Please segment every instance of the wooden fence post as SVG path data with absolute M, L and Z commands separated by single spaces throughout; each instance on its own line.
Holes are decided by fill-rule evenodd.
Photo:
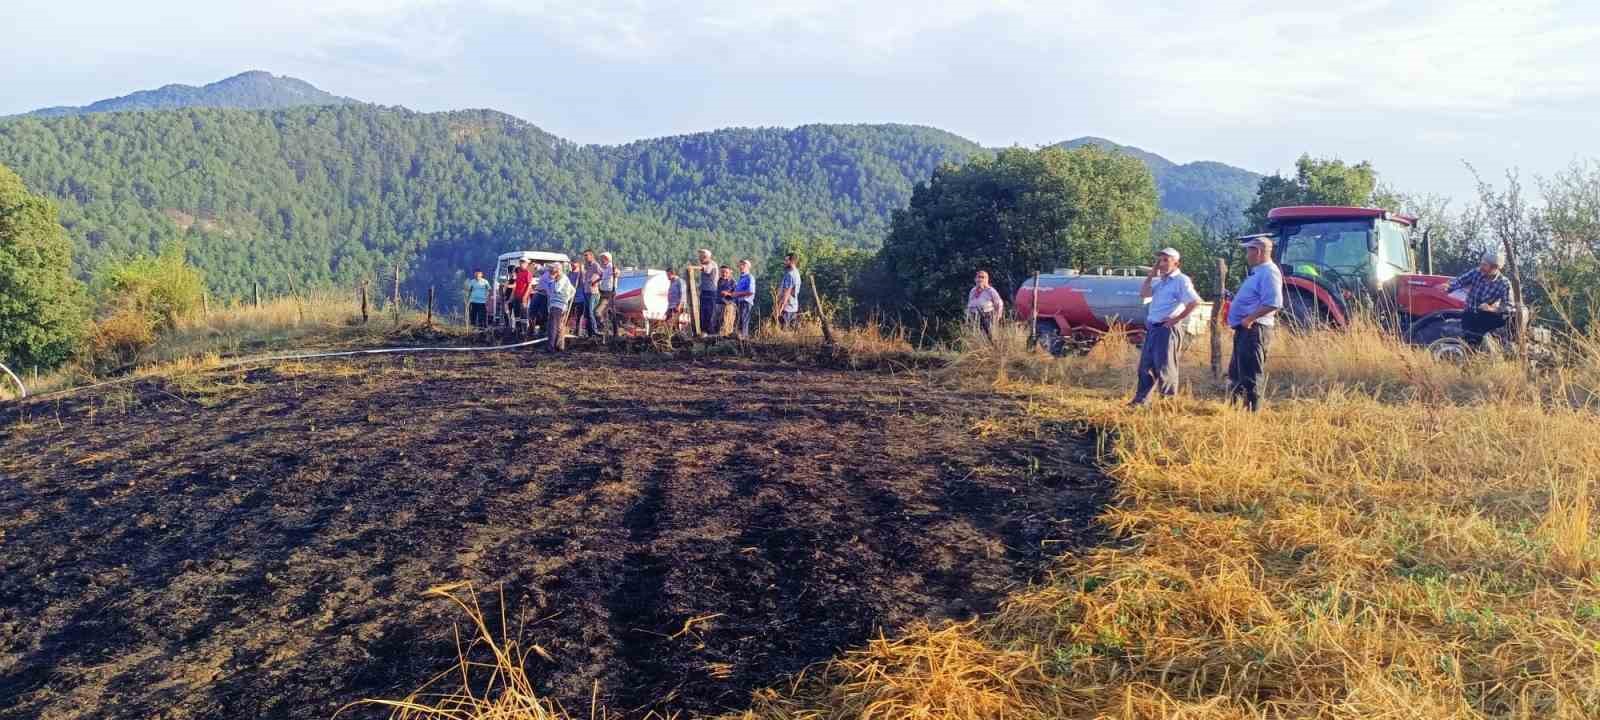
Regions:
M 433 323 L 433 312 L 435 300 L 435 287 L 430 285 L 428 293 L 428 298 L 426 320 L 426 325 L 431 328 Z
M 287 277 L 287 281 L 297 312 L 297 319 L 300 324 L 304 324 L 303 307 L 300 294 L 291 274 Z
M 832 347 L 835 343 L 827 313 L 816 284 L 814 274 L 807 274 L 807 281 L 812 291 L 814 301 L 816 305 L 825 344 Z
M 208 318 L 210 317 L 209 302 L 209 292 L 202 292 L 202 303 L 204 316 Z
M 368 321 L 368 281 L 363 279 L 360 285 L 360 305 L 362 324 L 365 325 Z
M 1033 278 L 1029 346 L 1036 348 L 1038 341 L 1037 329 L 1040 274 L 1037 270 Z M 1050 349 L 1046 347 L 1047 354 Z
M 686 272 L 691 318 L 693 324 L 694 336 L 697 337 L 701 334 L 699 296 L 697 289 L 697 279 L 698 269 L 693 266 L 686 267 Z
M 1511 301 L 1515 311 L 1511 321 L 1515 323 L 1515 337 L 1523 371 L 1526 376 L 1532 377 L 1533 368 L 1529 354 L 1526 323 L 1522 322 L 1525 309 L 1522 283 L 1514 244 L 1508 236 L 1504 241 L 1504 247 L 1506 252 L 1507 268 L 1510 271 L 1513 297 Z
M 1227 260 L 1219 256 L 1216 260 L 1216 281 L 1217 285 L 1212 310 L 1209 321 L 1211 370 L 1214 380 L 1219 380 L 1221 376 L 1222 341 L 1221 334 L 1222 324 L 1220 314 L 1223 310 L 1227 273 Z
M 259 280 L 253 280 L 253 291 L 254 305 L 258 310 L 261 306 L 261 298 Z

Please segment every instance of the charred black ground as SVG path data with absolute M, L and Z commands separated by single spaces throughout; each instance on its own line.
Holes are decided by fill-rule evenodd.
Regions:
M 197 380 L 155 381 L 0 410 L 0 699 L 0 717 L 324 717 L 362 697 L 400 697 L 456 661 L 453 608 L 419 595 L 434 584 L 470 579 L 497 618 L 501 590 L 512 623 L 550 654 L 527 668 L 539 686 L 576 715 L 587 717 L 593 682 L 610 711 L 636 717 L 651 709 L 710 712 L 743 706 L 751 693 L 886 628 L 983 611 L 1040 569 L 1046 555 L 1094 541 L 1092 520 L 1109 493 L 1086 438 L 1062 426 L 1031 439 L 984 440 L 980 428 L 1022 411 L 1014 400 L 977 396 L 900 376 L 743 359 L 685 361 L 590 353 L 553 360 L 535 352 L 340 361 L 212 373 Z M 382 717 L 372 708 L 347 717 Z

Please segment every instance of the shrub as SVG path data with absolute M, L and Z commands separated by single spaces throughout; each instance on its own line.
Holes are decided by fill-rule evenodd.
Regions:
M 143 314 L 160 330 L 169 330 L 177 326 L 178 321 L 200 307 L 205 290 L 204 281 L 198 270 L 187 262 L 183 245 L 169 244 L 156 256 L 141 256 L 104 270 L 100 294 L 102 304 L 119 312 L 124 308 L 132 308 Z
M 156 337 L 156 325 L 147 314 L 132 307 L 124 307 L 95 322 L 86 347 L 87 361 L 99 372 L 115 370 L 133 363 L 142 351 L 154 344 Z

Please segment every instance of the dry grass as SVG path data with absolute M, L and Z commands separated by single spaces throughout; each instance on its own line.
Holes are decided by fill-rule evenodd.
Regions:
M 117 375 L 183 375 L 215 366 L 220 358 L 260 353 L 342 348 L 375 345 L 392 338 L 393 333 L 418 326 L 424 317 L 413 310 L 402 311 L 397 322 L 394 313 L 371 310 L 369 323 L 361 324 L 359 304 L 350 293 L 325 293 L 267 300 L 259 308 L 250 303 L 218 304 L 208 312 L 200 310 L 178 319 L 174 328 L 158 333 L 136 314 L 118 313 L 100 321 L 81 361 L 49 374 L 23 377 L 30 394 L 40 394 L 95 382 Z M 0 386 L 0 401 L 14 397 L 15 387 Z M 445 327 L 448 318 L 436 314 L 435 323 Z
M 425 595 L 449 600 L 467 617 L 470 641 L 464 645 L 457 629 L 458 666 L 442 674 L 402 700 L 364 700 L 341 709 L 337 715 L 355 706 L 376 706 L 389 709 L 392 720 L 421 720 L 434 718 L 488 720 L 555 720 L 568 717 L 557 705 L 540 697 L 534 690 L 523 669 L 529 656 L 548 654 L 538 645 L 523 645 L 510 634 L 506 616 L 499 617 L 500 633 L 493 633 L 470 583 L 457 583 L 430 588 Z M 486 663 L 470 659 L 469 655 L 477 646 L 486 650 L 492 661 Z M 448 680 L 459 680 L 459 688 L 434 690 Z

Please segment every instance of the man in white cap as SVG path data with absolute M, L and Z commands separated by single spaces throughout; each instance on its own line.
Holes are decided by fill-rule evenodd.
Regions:
M 1283 279 L 1281 272 L 1272 259 L 1272 241 L 1270 235 L 1255 235 L 1241 238 L 1250 270 L 1230 301 L 1226 324 L 1235 331 L 1228 372 L 1231 402 L 1240 401 L 1253 413 L 1259 409 L 1260 388 L 1265 384 L 1265 362 L 1274 331 L 1275 315 L 1284 305 Z
M 600 298 L 596 307 L 596 315 L 601 322 L 609 325 L 609 335 L 616 335 L 618 326 L 614 302 L 620 271 L 614 263 L 612 253 L 608 252 L 602 252 L 597 267 L 599 277 L 596 287 Z
M 1179 381 L 1179 357 L 1181 350 L 1180 324 L 1200 305 L 1201 299 L 1189 277 L 1180 270 L 1180 252 L 1168 246 L 1155 254 L 1152 267 L 1141 288 L 1141 297 L 1147 304 L 1147 321 L 1137 373 L 1137 391 L 1130 405 L 1136 407 L 1148 404 L 1152 390 L 1158 388 L 1162 396 L 1170 397 L 1176 394 Z
M 1512 309 L 1510 282 L 1500 271 L 1505 259 L 1499 251 L 1491 249 L 1483 254 L 1479 266 L 1452 280 L 1446 290 L 1452 293 L 1462 290 L 1466 290 L 1466 305 L 1462 318 L 1463 336 L 1469 345 L 1476 348 L 1481 346 L 1484 335 L 1504 326 Z

